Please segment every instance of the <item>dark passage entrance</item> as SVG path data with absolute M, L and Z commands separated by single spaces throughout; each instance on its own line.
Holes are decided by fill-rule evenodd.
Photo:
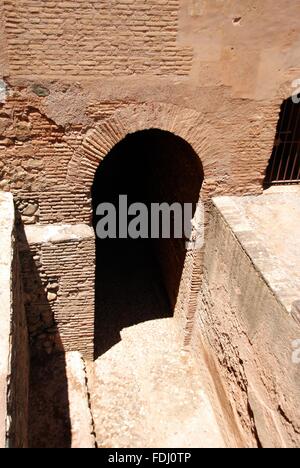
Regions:
M 172 316 L 174 311 L 185 259 L 185 239 L 167 239 L 154 240 L 148 239 L 96 239 L 96 307 L 95 330 L 95 359 L 114 345 L 120 341 L 120 331 L 124 328 L 149 320 Z M 96 173 L 92 192 L 93 200 L 94 228 L 99 218 L 96 214 L 96 208 L 101 203 L 108 202 L 113 203 L 118 209 L 119 195 L 128 195 L 128 204 L 142 202 L 150 208 L 150 203 L 193 203 L 193 213 L 196 208 L 203 179 L 203 170 L 199 158 L 188 143 L 171 133 L 158 130 L 147 130 L 129 135 L 112 149 L 100 165 Z

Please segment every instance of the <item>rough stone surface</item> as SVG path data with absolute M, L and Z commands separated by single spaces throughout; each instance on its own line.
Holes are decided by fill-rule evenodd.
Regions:
M 66 371 L 68 383 L 69 404 L 72 436 L 72 448 L 95 448 L 95 439 L 92 415 L 91 413 L 87 383 L 87 378 L 84 360 L 79 352 L 71 352 L 66 354 Z
M 178 0 L 120 1 L 96 0 L 60 1 L 0 0 L 0 189 L 13 194 L 24 225 L 37 227 L 35 238 L 22 252 L 22 263 L 25 282 L 25 302 L 32 348 L 50 354 L 56 349 L 78 349 L 92 355 L 94 264 L 95 258 L 92 238 L 69 238 L 60 232 L 52 241 L 42 237 L 41 225 L 49 232 L 48 225 L 91 225 L 91 187 L 96 169 L 112 148 L 129 133 L 156 128 L 170 132 L 183 138 L 193 147 L 203 165 L 204 179 L 200 195 L 206 206 L 207 221 L 212 197 L 223 195 L 256 195 L 261 193 L 266 170 L 273 146 L 280 106 L 296 90 L 291 83 L 300 76 L 299 19 L 299 0 L 243 0 Z M 282 404 L 270 418 L 269 409 L 258 415 L 260 396 L 256 387 L 247 391 L 245 372 L 239 357 L 239 348 L 250 344 L 236 339 L 232 329 L 222 334 L 218 310 L 223 318 L 227 313 L 235 324 L 236 311 L 247 307 L 239 303 L 232 318 L 233 302 L 242 296 L 250 300 L 246 289 L 240 294 L 240 282 L 246 281 L 238 259 L 230 254 L 225 258 L 223 237 L 218 248 L 213 246 L 212 234 L 207 230 L 207 250 L 204 263 L 204 250 L 187 253 L 178 305 L 182 313 L 176 314 L 183 331 L 182 341 L 188 346 L 193 327 L 196 335 L 201 325 L 222 365 L 229 368 L 233 399 L 237 414 L 236 419 L 225 397 L 222 402 L 236 438 L 247 438 L 246 445 L 256 445 L 263 440 L 265 445 L 282 443 L 281 437 L 270 441 L 264 428 L 273 418 L 286 421 L 284 443 L 293 444 L 298 428 Z M 285 276 L 290 274 L 284 257 L 274 259 L 263 246 L 254 243 L 253 248 L 248 242 L 247 249 L 254 263 L 243 265 L 251 278 L 260 278 L 257 290 L 264 284 L 262 296 L 257 297 L 258 309 L 267 322 L 261 328 L 271 328 L 276 336 L 281 321 L 267 315 L 265 310 L 283 308 L 296 324 L 294 301 L 299 299 L 294 292 L 299 285 L 297 273 L 285 285 Z M 216 301 L 216 314 L 195 319 L 199 291 L 202 298 L 204 311 L 213 310 Z M 265 281 L 271 274 L 273 295 L 257 270 L 265 268 Z M 272 213 L 267 206 L 253 222 L 263 225 L 261 218 Z M 237 272 L 234 287 L 230 284 L 231 266 Z M 256 330 L 259 313 L 254 316 L 250 328 Z M 212 291 L 208 291 L 212 275 L 217 275 Z M 264 357 L 261 368 L 273 365 Z M 266 233 L 261 230 L 259 236 L 263 244 Z M 274 395 L 272 384 L 266 387 L 269 394 Z M 289 251 L 288 258 L 293 262 L 296 257 Z M 243 233 L 239 233 L 238 239 L 241 244 Z M 289 232 L 290 246 L 294 242 Z M 220 291 L 223 298 L 216 300 Z
M 80 353 L 76 352 L 68 352 L 64 354 L 55 355 L 42 359 L 33 358 L 31 367 L 29 418 L 30 448 L 95 448 L 95 439 L 92 415 L 91 415 L 85 363 Z
M 25 448 L 28 443 L 27 437 L 28 399 L 28 385 L 29 371 L 28 342 L 27 330 L 20 276 L 20 269 L 18 253 L 16 247 L 14 225 L 14 208 L 11 194 L 5 194 L 0 192 L 0 210 L 1 214 L 0 225 L 1 248 L 0 253 L 0 281 L 1 285 L 0 294 L 0 389 L 1 396 L 0 415 L 0 446 L 3 448 L 7 446 L 13 448 Z
M 259 197 L 228 198 L 224 197 L 214 199 L 204 256 L 204 279 L 199 298 L 198 311 L 194 329 L 193 348 L 200 359 L 205 358 L 216 385 L 223 408 L 227 408 L 227 418 L 232 421 L 244 440 L 244 445 L 260 445 L 264 447 L 299 447 L 299 368 L 292 360 L 293 350 L 292 344 L 299 336 L 300 330 L 299 325 L 290 314 L 291 303 L 299 297 L 297 257 L 299 238 L 293 234 L 299 231 L 299 190 L 285 192 L 282 188 L 280 193 L 266 194 Z
M 1 367 L 0 371 L 1 381 L 1 408 L 0 412 L 1 418 L 0 431 L 0 444 L 2 448 L 6 445 L 7 408 L 7 397 L 9 373 L 9 360 L 10 346 L 9 339 L 10 335 L 11 303 L 11 276 L 12 254 L 12 238 L 13 222 L 14 216 L 12 206 L 12 197 L 1 194 L 1 234 L 2 241 L 1 256 L 1 268 L 0 272 L 1 276 L 1 314 L 1 326 L 0 330 L 1 336 Z
M 194 364 L 192 358 L 180 350 L 180 341 L 177 335 L 173 319 L 161 319 L 143 323 L 123 330 L 121 334 L 122 340 L 99 358 L 96 362 L 87 364 L 89 389 L 91 394 L 91 406 L 94 420 L 98 446 L 108 448 L 136 448 L 140 447 L 161 448 L 224 447 L 230 438 L 224 426 L 220 429 L 210 398 L 212 390 L 201 376 L 201 373 Z
M 216 204 L 226 216 L 234 232 L 253 262 L 255 267 L 262 275 L 278 299 L 290 313 L 293 302 L 299 301 L 300 295 L 300 273 L 299 269 L 300 257 L 300 238 L 298 234 L 300 230 L 300 187 L 297 185 L 288 187 L 273 187 L 265 191 L 263 195 L 258 197 L 226 198 L 217 199 Z
M 25 302 L 32 353 L 43 353 L 50 354 L 57 351 L 80 351 L 87 358 L 92 359 L 94 352 L 94 294 L 95 272 L 95 243 L 93 230 L 85 225 L 52 225 L 48 226 L 37 225 L 33 226 L 26 226 L 24 234 L 20 234 L 19 245 L 22 263 L 22 269 L 25 297 Z

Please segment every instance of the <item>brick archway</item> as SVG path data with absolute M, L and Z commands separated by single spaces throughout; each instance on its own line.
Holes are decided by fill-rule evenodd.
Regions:
M 204 172 L 205 180 L 215 176 L 214 167 L 222 156 L 222 148 L 215 137 L 216 129 L 208 122 L 205 116 L 193 110 L 171 105 L 156 103 L 149 104 L 130 105 L 115 112 L 113 116 L 87 132 L 80 150 L 75 153 L 69 164 L 67 182 L 85 190 L 92 185 L 95 173 L 99 165 L 112 148 L 128 134 L 149 129 L 158 129 L 170 132 L 186 140 L 200 157 Z
M 215 168 L 222 155 L 222 148 L 215 137 L 215 128 L 206 120 L 204 116 L 192 110 L 171 105 L 152 103 L 153 104 L 130 105 L 115 112 L 113 116 L 87 132 L 80 150 L 75 153 L 69 165 L 67 180 L 68 184 L 79 190 L 89 190 L 92 186 L 96 171 L 100 163 L 112 149 L 117 144 L 128 135 L 144 130 L 157 129 L 172 133 L 184 140 L 191 146 L 200 159 L 204 175 L 203 185 L 199 197 L 206 199 L 210 187 L 205 187 L 207 179 L 210 185 L 215 173 Z M 175 310 L 175 315 L 181 323 L 180 328 L 184 331 L 183 338 L 184 345 L 188 345 L 190 340 L 192 327 L 197 305 L 197 299 L 202 277 L 202 249 L 187 251 L 182 277 L 183 286 L 178 295 L 178 306 Z

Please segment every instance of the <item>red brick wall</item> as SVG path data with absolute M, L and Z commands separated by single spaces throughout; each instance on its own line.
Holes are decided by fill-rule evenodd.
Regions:
M 57 232 L 61 232 L 58 227 L 50 237 L 46 227 L 41 229 L 37 232 L 35 227 L 30 227 L 25 236 L 20 238 L 20 250 L 25 297 L 25 303 L 32 354 L 41 356 L 63 351 L 79 351 L 88 359 L 93 359 L 94 351 L 94 306 L 95 244 L 93 232 L 85 226 L 68 227 L 63 228 L 63 236 L 59 238 L 55 237 Z
M 11 0 L 5 2 L 5 12 L 7 19 L 7 38 L 11 72 L 16 75 L 37 76 L 43 75 L 55 76 L 59 73 L 76 76 L 90 77 L 97 75 L 108 76 L 140 74 L 174 75 L 187 75 L 191 69 L 192 59 L 192 51 L 190 47 L 180 47 L 176 44 L 179 0 L 138 0 L 134 1 L 126 0 L 101 0 L 51 1 Z

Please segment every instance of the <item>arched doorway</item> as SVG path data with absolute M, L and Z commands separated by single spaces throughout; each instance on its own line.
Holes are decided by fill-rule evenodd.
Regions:
M 120 333 L 122 329 L 141 322 L 173 315 L 180 288 L 189 287 L 181 284 L 186 252 L 185 238 L 178 239 L 171 235 L 171 239 L 96 239 L 96 284 L 95 353 L 97 358 L 120 340 Z M 110 151 L 100 164 L 96 172 L 92 190 L 94 228 L 97 223 L 96 209 L 100 203 L 111 203 L 118 208 L 119 195 L 127 195 L 129 204 L 139 202 L 150 208 L 150 203 L 191 203 L 195 213 L 204 176 L 202 165 L 198 156 L 190 145 L 183 139 L 169 132 L 155 129 L 129 134 Z

